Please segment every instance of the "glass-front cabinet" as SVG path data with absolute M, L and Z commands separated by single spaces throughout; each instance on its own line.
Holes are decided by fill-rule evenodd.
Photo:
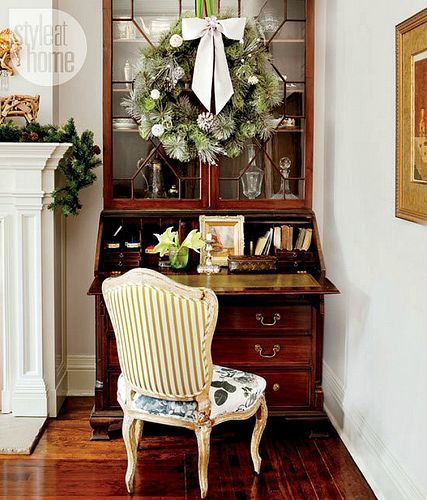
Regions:
M 322 362 L 324 309 L 324 296 L 338 291 L 327 278 L 315 216 L 311 209 L 313 122 L 313 28 L 314 0 L 216 0 L 216 10 L 228 16 L 253 17 L 258 24 L 260 36 L 272 56 L 267 63 L 279 79 L 282 100 L 273 111 L 274 133 L 266 142 L 248 140 L 238 158 L 219 157 L 218 164 L 211 165 L 195 161 L 182 163 L 169 157 L 156 137 L 145 140 L 139 135 L 139 123 L 128 115 L 123 103 L 135 87 L 135 77 L 144 65 L 140 49 L 157 44 L 162 34 L 185 10 L 194 14 L 194 0 L 104 0 L 104 209 L 100 216 L 93 280 L 89 293 L 95 297 L 96 337 L 96 369 L 95 402 L 90 421 L 93 430 L 92 439 L 109 439 L 108 431 L 116 428 L 123 416 L 117 400 L 117 381 L 121 373 L 114 332 L 102 297 L 102 284 L 105 278 L 118 275 L 137 267 L 156 269 L 183 284 L 213 288 L 218 298 L 219 310 L 212 350 L 213 363 L 258 374 L 266 379 L 266 398 L 270 415 L 294 418 L 323 418 Z M 186 270 L 172 270 L 169 259 L 153 252 L 159 235 L 172 226 L 179 234 L 181 242 L 192 229 L 201 229 L 209 215 L 227 226 L 234 215 L 243 226 L 238 242 L 231 236 L 233 251 L 240 254 L 230 258 L 217 275 L 198 274 L 197 269 L 204 257 L 192 251 Z M 199 119 L 204 110 L 191 90 L 191 76 L 186 74 L 180 85 L 195 107 L 190 117 Z M 241 262 L 247 267 L 236 270 L 252 272 L 248 275 L 236 273 L 235 264 Z M 274 262 L 275 271 L 257 265 Z M 147 131 L 161 123 L 149 120 Z M 229 249 L 218 238 L 220 252 Z M 137 77 L 138 91 L 142 79 Z
M 274 134 L 265 142 L 255 140 L 248 142 L 238 158 L 220 157 L 218 165 L 208 165 L 195 161 L 184 163 L 170 159 L 156 139 L 143 140 L 138 132 L 138 123 L 126 113 L 123 102 L 132 90 L 135 76 L 141 66 L 141 49 L 157 43 L 160 37 L 183 12 L 194 12 L 194 0 L 104 0 L 104 200 L 106 209 L 131 209 L 147 207 L 158 209 L 181 208 L 210 208 L 217 209 L 310 208 L 312 183 L 313 39 L 313 0 L 218 0 L 216 6 L 218 12 L 255 19 L 260 27 L 271 56 L 271 69 L 279 76 L 283 102 L 274 109 Z

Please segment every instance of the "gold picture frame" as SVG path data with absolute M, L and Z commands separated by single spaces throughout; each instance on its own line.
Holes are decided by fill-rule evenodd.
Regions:
M 243 255 L 244 251 L 244 235 L 243 230 L 244 220 L 244 216 L 240 215 L 234 216 L 210 216 L 202 215 L 199 217 L 200 231 L 203 239 L 206 239 L 206 235 L 211 233 L 216 243 L 212 252 L 212 263 L 221 266 L 227 266 L 227 260 L 229 255 Z M 202 248 L 200 261 L 203 266 L 206 255 Z
M 396 213 L 396 217 L 415 222 L 423 223 L 427 222 L 427 8 L 396 26 Z

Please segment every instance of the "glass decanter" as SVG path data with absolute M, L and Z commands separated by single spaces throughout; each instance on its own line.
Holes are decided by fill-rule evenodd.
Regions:
M 279 162 L 280 172 L 281 179 L 280 190 L 272 196 L 272 199 L 296 199 L 297 197 L 291 191 L 288 178 L 289 178 L 291 166 L 291 160 L 287 157 L 282 157 Z
M 248 157 L 251 162 L 250 166 L 242 176 L 241 178 L 243 193 L 248 199 L 254 199 L 258 197 L 261 193 L 262 186 L 264 175 L 264 171 L 257 166 L 256 162 L 254 146 L 249 144 L 248 149 Z

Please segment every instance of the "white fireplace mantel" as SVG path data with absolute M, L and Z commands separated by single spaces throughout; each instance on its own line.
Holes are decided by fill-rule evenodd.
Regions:
M 16 416 L 55 416 L 66 393 L 65 292 L 65 226 L 62 215 L 47 208 L 52 201 L 51 192 L 55 189 L 56 169 L 60 160 L 71 145 L 67 143 L 0 143 L 0 352 L 2 357 L 0 386 L 1 390 L 1 413 L 12 413 Z

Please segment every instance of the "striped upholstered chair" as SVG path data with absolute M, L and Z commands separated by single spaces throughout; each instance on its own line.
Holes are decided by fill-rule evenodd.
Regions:
M 142 432 L 143 422 L 148 421 L 189 428 L 196 432 L 199 456 L 199 480 L 202 499 L 206 496 L 208 488 L 208 468 L 211 430 L 213 426 L 225 421 L 234 419 L 241 420 L 256 415 L 256 421 L 251 441 L 251 453 L 255 472 L 259 474 L 261 461 L 259 453 L 259 443 L 266 424 L 267 414 L 264 392 L 266 383 L 262 377 L 252 374 L 214 365 L 211 358 L 211 343 L 216 324 L 218 311 L 218 301 L 213 291 L 205 288 L 194 288 L 178 284 L 164 275 L 148 269 L 133 269 L 122 276 L 105 280 L 102 288 L 105 301 L 115 332 L 120 365 L 122 371 L 118 383 L 118 400 L 124 412 L 123 433 L 128 459 L 126 483 L 129 494 L 133 492 L 138 442 Z

